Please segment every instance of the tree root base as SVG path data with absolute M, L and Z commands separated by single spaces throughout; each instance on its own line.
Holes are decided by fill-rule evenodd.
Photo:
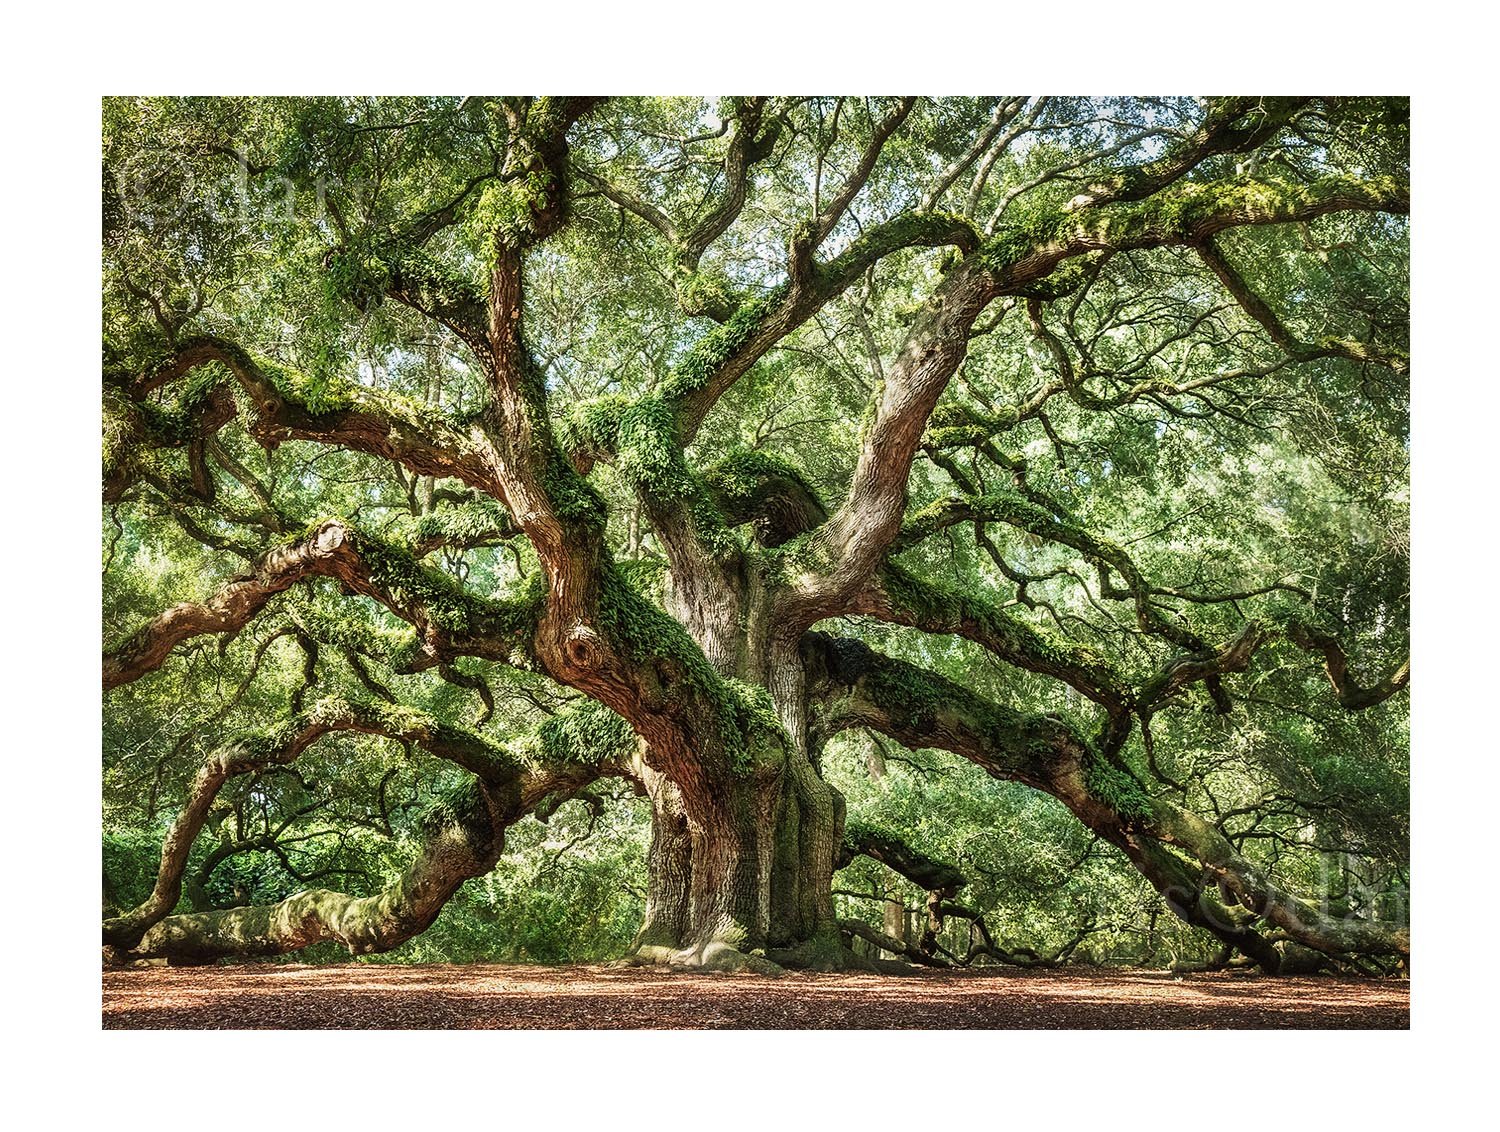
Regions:
M 626 956 L 610 965 L 617 967 L 661 966 L 681 970 L 718 973 L 735 973 L 746 972 L 777 977 L 789 970 L 807 970 L 821 972 L 855 972 L 885 974 L 905 974 L 917 970 L 902 962 L 875 960 L 859 955 L 846 946 L 816 939 L 806 941 L 789 948 L 777 948 L 744 952 L 728 943 L 720 941 L 680 948 L 656 944 L 641 944 Z
M 778 976 L 784 973 L 784 967 L 760 954 L 743 952 L 723 941 L 711 941 L 705 944 L 679 948 L 648 944 L 640 946 L 613 965 L 620 967 L 657 966 L 710 973 L 735 973 L 746 972 L 770 976 Z

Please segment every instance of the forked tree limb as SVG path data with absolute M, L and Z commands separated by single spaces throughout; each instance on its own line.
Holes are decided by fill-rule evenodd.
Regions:
M 1380 704 L 1408 686 L 1410 679 L 1410 660 L 1403 661 L 1392 674 L 1381 679 L 1374 685 L 1364 686 L 1355 681 L 1349 673 L 1347 657 L 1340 642 L 1331 635 L 1301 623 L 1293 622 L 1288 628 L 1288 635 L 1297 645 L 1305 650 L 1320 653 L 1324 658 L 1326 674 L 1341 705 L 1351 711 L 1360 710 Z

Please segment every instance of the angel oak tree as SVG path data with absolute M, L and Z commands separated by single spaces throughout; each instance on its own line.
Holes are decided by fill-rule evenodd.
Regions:
M 1363 685 L 1325 596 L 1278 576 L 1224 590 L 1205 561 L 1173 559 L 1172 530 L 1106 529 L 1088 495 L 1129 482 L 1171 428 L 1246 444 L 1288 425 L 1280 395 L 1311 375 L 1341 375 L 1355 399 L 1399 398 L 1407 370 L 1400 296 L 1345 286 L 1347 261 L 1404 263 L 1405 105 L 1396 99 L 644 99 L 472 97 L 462 99 L 112 100 L 105 105 L 104 498 L 116 522 L 175 524 L 222 563 L 223 581 L 150 617 L 103 652 L 105 692 L 162 676 L 206 635 L 224 640 L 271 614 L 306 651 L 306 680 L 284 718 L 218 746 L 188 785 L 149 899 L 104 919 L 106 956 L 184 961 L 282 953 L 334 939 L 356 954 L 386 950 L 424 930 L 463 881 L 493 869 L 509 825 L 613 775 L 629 778 L 653 807 L 644 918 L 630 955 L 639 961 L 722 968 L 862 965 L 848 933 L 899 943 L 835 916 L 834 872 L 865 853 L 919 884 L 938 928 L 965 876 L 850 812 L 820 767 L 825 745 L 851 728 L 964 757 L 986 773 L 1050 794 L 1150 880 L 1172 912 L 1273 972 L 1293 945 L 1331 956 L 1407 956 L 1405 924 L 1341 915 L 1294 892 L 1159 767 L 1151 720 L 1190 710 L 1229 713 L 1263 657 L 1325 675 L 1326 707 L 1357 712 L 1404 690 L 1408 667 Z M 422 816 L 420 853 L 396 883 L 365 897 L 312 887 L 272 905 L 178 911 L 191 854 L 229 780 L 285 768 L 334 733 L 386 736 L 462 768 L 467 779 Z M 1026 708 L 890 649 L 909 640 L 958 639 L 1031 682 Z M 489 677 L 509 665 L 581 695 L 531 729 L 498 739 Z M 485 704 L 477 724 L 401 702 L 431 672 Z M 316 459 L 330 449 L 369 475 L 354 495 Z M 475 562 L 514 563 L 505 585 L 476 585 Z M 1333 282 L 1315 296 L 1295 272 L 1320 262 Z M 802 435 L 782 424 L 811 389 Z M 278 447 L 314 454 L 289 472 Z M 1105 423 L 1133 439 L 1099 445 Z

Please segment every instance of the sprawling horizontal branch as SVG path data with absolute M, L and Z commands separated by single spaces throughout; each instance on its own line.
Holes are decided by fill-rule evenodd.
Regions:
M 955 634 L 973 641 L 1007 663 L 1063 681 L 1094 701 L 1113 710 L 1121 709 L 1133 699 L 1124 679 L 1103 658 L 1081 644 L 1048 634 L 1005 612 L 993 602 L 971 592 L 924 581 L 897 566 L 885 566 L 872 585 L 856 596 L 848 611 L 869 615 L 931 633 Z
M 941 908 L 943 901 L 955 895 L 969 881 L 955 865 L 936 860 L 909 845 L 892 832 L 852 818 L 845 825 L 842 843 L 837 848 L 833 864 L 835 869 L 847 867 L 857 855 L 866 856 L 884 865 L 922 889 L 927 895 L 929 921 L 918 948 L 911 949 L 881 941 L 880 946 L 898 953 L 922 956 L 917 962 L 927 962 L 936 955 L 938 934 L 943 926 Z M 869 939 L 868 929 L 860 921 L 841 921 L 841 927 Z
M 230 390 L 215 384 L 189 390 L 170 409 L 145 400 L 132 400 L 121 390 L 106 386 L 104 403 L 105 435 L 103 470 L 103 497 L 106 504 L 118 501 L 146 472 L 139 460 L 143 453 L 157 449 L 186 449 L 189 476 L 184 493 L 198 502 L 212 502 L 215 484 L 204 459 L 216 433 L 235 416 L 236 408 Z
M 503 845 L 493 832 L 499 823 L 486 790 L 472 788 L 465 821 L 431 830 L 419 857 L 394 884 L 373 897 L 357 897 L 323 888 L 302 891 L 274 905 L 257 905 L 168 917 L 154 926 L 123 958 L 166 958 L 180 962 L 211 962 L 217 959 L 286 954 L 329 939 L 345 945 L 352 955 L 386 951 L 427 929 L 462 882 L 490 871 Z
M 428 667 L 460 654 L 507 660 L 528 654 L 539 611 L 533 597 L 510 600 L 483 599 L 464 591 L 452 577 L 419 564 L 407 551 L 362 534 L 344 522 L 329 519 L 300 541 L 271 549 L 256 562 L 250 572 L 232 579 L 207 601 L 178 603 L 150 620 L 123 643 L 104 654 L 103 685 L 106 690 L 137 679 L 159 668 L 178 644 L 201 634 L 236 632 L 263 610 L 272 597 L 313 576 L 335 578 L 352 590 L 381 602 L 417 629 L 416 649 L 405 665 L 410 671 Z
M 1304 98 L 1275 98 L 1231 97 L 1211 101 L 1203 120 L 1193 132 L 1154 160 L 1138 166 L 1123 169 L 1099 179 L 1069 203 L 1069 208 L 1075 211 L 1116 202 L 1138 201 L 1155 193 L 1184 177 L 1207 158 L 1217 154 L 1244 152 L 1265 142 L 1312 100 Z
M 1231 949 L 1241 951 L 1269 973 L 1277 973 L 1281 967 L 1281 954 L 1257 925 L 1254 914 L 1243 909 L 1232 898 L 1226 902 L 1220 900 L 1223 890 L 1212 883 L 1210 874 L 1197 862 L 1155 837 L 1133 833 L 1109 838 L 1153 886 L 1173 913 L 1185 922 L 1209 932 Z
M 298 544 L 274 549 L 261 558 L 252 574 L 233 579 L 208 601 L 178 603 L 155 617 L 122 644 L 105 653 L 103 664 L 103 688 L 107 690 L 134 680 L 160 667 L 175 646 L 197 635 L 238 631 L 261 611 L 272 597 L 304 578 L 318 574 L 332 574 L 337 568 L 345 568 L 343 529 L 320 532 Z
M 316 379 L 250 353 L 237 344 L 221 338 L 201 337 L 184 341 L 169 359 L 138 378 L 131 388 L 131 397 L 139 400 L 158 387 L 214 362 L 225 366 L 256 407 L 257 419 L 248 426 L 260 442 L 273 445 L 287 439 L 308 440 L 335 445 L 388 459 L 422 475 L 457 478 L 490 494 L 497 494 L 494 473 L 483 458 L 487 447 L 473 429 L 461 429 L 424 405 L 393 394 L 385 394 L 342 379 Z
M 960 754 L 995 776 L 1052 791 L 1057 782 L 1080 775 L 1089 756 L 1089 744 L 1056 716 L 1023 714 L 989 701 L 962 686 L 915 665 L 880 654 L 859 641 L 811 632 L 803 638 L 803 655 L 811 698 L 809 726 L 813 739 L 820 742 L 849 728 L 870 727 L 914 749 L 937 748 Z
M 1261 869 L 1234 849 L 1233 845 L 1211 824 L 1169 802 L 1158 800 L 1152 804 L 1150 817 L 1144 823 L 1146 831 L 1165 843 L 1179 845 L 1193 854 L 1209 874 L 1231 892 L 1247 910 L 1279 927 L 1301 944 L 1329 954 L 1350 953 L 1409 956 L 1410 934 L 1407 927 L 1376 920 L 1335 917 L 1275 885 Z
M 1389 177 L 1366 179 L 1338 174 L 1305 184 L 1247 176 L 1218 181 L 1181 181 L 1137 203 L 1044 214 L 1001 231 L 985 246 L 984 258 L 999 293 L 1020 293 L 1025 286 L 1053 272 L 1065 259 L 1095 251 L 1119 251 L 1170 246 L 1198 246 L 1220 232 L 1239 227 L 1293 223 L 1343 211 L 1373 211 L 1403 213 L 1409 210 L 1409 187 Z
M 1216 828 L 1168 801 L 1151 795 L 1127 770 L 1104 759 L 1064 721 L 1052 716 L 1021 716 L 929 671 L 882 655 L 857 642 L 809 633 L 803 642 L 819 739 L 853 726 L 871 727 L 911 747 L 949 750 L 976 763 L 993 776 L 1025 783 L 1059 798 L 1087 827 L 1121 849 L 1162 893 L 1175 913 L 1246 952 L 1272 971 L 1279 966 L 1280 956 L 1253 925 L 1262 918 L 1301 944 L 1325 953 L 1408 954 L 1410 932 L 1399 924 L 1335 918 L 1274 884 L 1263 870 L 1242 856 Z M 1214 900 L 1211 881 L 1220 882 L 1243 906 L 1238 913 Z M 1177 850 L 1186 850 L 1198 862 L 1193 866 Z
M 135 945 L 142 933 L 170 912 L 180 898 L 183 872 L 192 847 L 221 788 L 229 778 L 292 763 L 313 743 L 333 731 L 355 731 L 415 742 L 473 772 L 485 785 L 498 786 L 517 777 L 521 764 L 481 736 L 447 726 L 411 710 L 378 703 L 361 704 L 340 699 L 324 699 L 304 713 L 260 734 L 244 737 L 209 755 L 189 788 L 188 800 L 165 838 L 157 882 L 150 896 L 138 908 L 105 924 L 105 943 L 126 948 Z

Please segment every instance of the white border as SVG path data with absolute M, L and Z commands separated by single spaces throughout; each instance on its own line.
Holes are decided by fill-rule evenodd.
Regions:
M 1488 558 L 1495 411 L 1489 198 L 1497 191 L 1485 32 L 1443 5 L 1233 6 L 1070 3 L 1032 14 L 975 2 L 888 9 L 777 3 L 732 6 L 544 4 L 525 14 L 490 5 L 347 9 L 281 2 L 229 8 L 190 4 L 12 12 L 4 215 L 14 246 L 4 272 L 11 342 L 4 459 L 15 515 L 3 556 L 11 816 L 5 977 L 19 1116 L 97 1115 L 119 1128 L 185 1118 L 251 1128 L 277 1121 L 375 1119 L 383 1126 L 461 1111 L 497 1121 L 628 1128 L 665 1121 L 748 1128 L 826 1116 L 899 1122 L 986 1118 L 1058 1126 L 1146 1127 L 1214 1112 L 1266 1123 L 1324 1112 L 1386 1128 L 1420 1114 L 1432 1121 L 1478 1098 L 1480 1036 L 1490 1030 L 1488 977 L 1485 813 L 1495 799 L 1493 730 L 1475 709 L 1488 705 L 1494 619 Z M 1415 95 L 1415 621 L 1414 888 L 1417 947 L 1412 1034 L 1376 1034 L 684 1034 L 100 1034 L 94 911 L 100 712 L 90 657 L 99 633 L 97 558 L 98 99 L 105 93 L 396 93 L 472 86 L 590 93 L 713 90 L 975 93 L 1002 88 L 1051 92 L 1313 90 Z

